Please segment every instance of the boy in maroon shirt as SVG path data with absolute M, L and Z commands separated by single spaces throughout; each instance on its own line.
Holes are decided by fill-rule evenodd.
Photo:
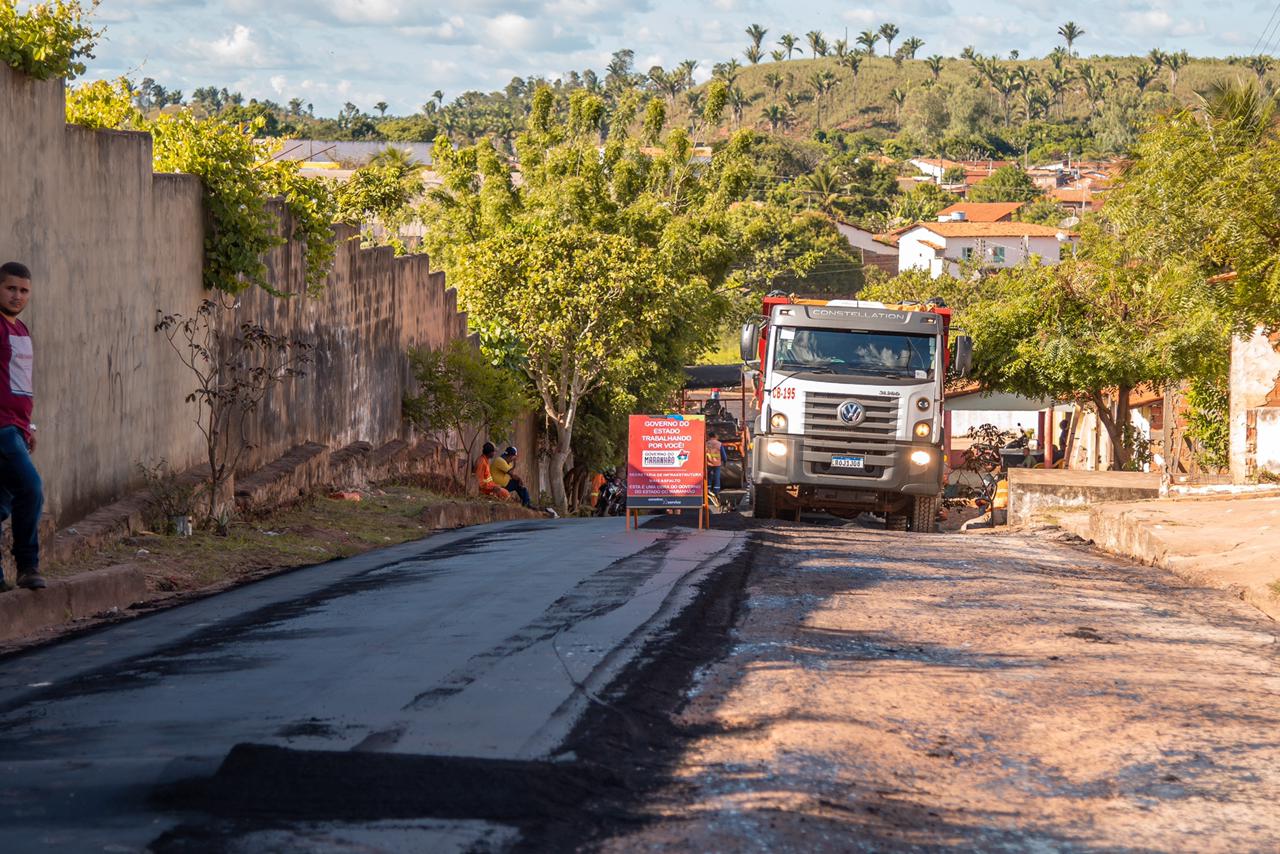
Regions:
M 47 584 L 39 572 L 38 527 L 43 504 L 42 482 L 29 456 L 36 448 L 35 429 L 30 420 L 33 406 L 33 350 L 29 331 L 17 317 L 25 308 L 31 295 L 31 272 L 17 261 L 0 265 L 0 522 L 12 516 L 13 553 L 18 570 L 17 585 L 29 589 L 42 589 Z M 0 573 L 0 590 L 9 589 Z

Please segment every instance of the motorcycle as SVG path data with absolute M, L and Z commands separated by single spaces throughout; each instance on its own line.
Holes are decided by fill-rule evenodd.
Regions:
M 626 489 L 625 480 L 612 472 L 603 473 L 606 482 L 600 487 L 594 514 L 596 516 L 617 516 L 624 515 L 626 511 Z

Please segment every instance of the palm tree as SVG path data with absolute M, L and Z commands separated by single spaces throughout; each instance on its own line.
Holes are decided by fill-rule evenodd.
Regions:
M 944 62 L 944 58 L 940 55 L 935 54 L 926 59 L 925 63 L 935 81 L 939 79 Z
M 774 70 L 764 74 L 763 81 L 775 97 L 785 81 L 782 75 Z
M 797 184 L 800 193 L 804 199 L 806 207 L 818 210 L 832 218 L 838 217 L 840 205 L 849 198 L 849 186 L 846 178 L 828 164 L 824 163 L 800 179 Z
M 1039 78 L 1035 71 L 1020 64 L 1013 72 L 1013 77 L 1017 81 L 1017 85 L 1023 96 L 1025 111 L 1029 119 L 1031 114 L 1031 100 L 1032 91 Z
M 679 79 L 681 90 L 691 88 L 694 84 L 694 79 L 693 75 L 699 61 L 692 59 L 686 59 L 681 62 L 673 72 Z
M 849 47 L 846 39 L 837 39 L 832 46 L 832 51 L 837 58 L 843 59 L 849 52 Z
M 775 62 L 780 62 L 787 58 L 781 50 L 773 49 L 775 50 L 771 50 L 770 55 L 771 59 Z
M 703 90 L 697 89 L 688 89 L 684 94 L 689 120 L 689 134 L 694 137 L 702 112 L 705 98 Z
M 1000 98 L 1001 107 L 1005 117 L 1006 126 L 1010 125 L 1010 108 L 1009 103 L 1010 97 L 1019 89 L 1019 82 L 1015 73 L 1008 69 L 998 67 L 992 83 Z
M 972 62 L 974 58 L 978 55 L 974 47 L 971 45 L 962 49 L 959 55 L 961 59 Z
M 1095 111 L 1099 108 L 1106 91 L 1106 78 L 1096 73 L 1094 67 L 1089 65 L 1084 65 L 1079 72 L 1079 77 L 1084 93 Z
M 771 131 L 776 133 L 779 127 L 786 128 L 790 128 L 794 120 L 793 114 L 787 109 L 777 104 L 774 104 L 762 109 L 761 114 L 761 119 L 769 124 Z
M 1048 118 L 1050 103 L 1050 97 L 1041 89 L 1037 88 L 1027 94 L 1024 98 L 1027 115 L 1027 119 L 1031 120 L 1042 116 Z
M 713 68 L 713 77 L 724 81 L 728 87 L 733 87 L 741 67 L 736 59 L 731 59 L 725 62 L 716 64 Z
M 442 106 L 443 102 L 444 94 L 442 91 L 437 89 L 432 94 L 432 98 L 436 101 L 438 106 Z
M 895 104 L 895 121 L 899 120 L 902 108 L 907 96 L 906 92 L 900 88 L 896 87 L 890 93 L 890 100 Z
M 786 59 L 790 60 L 794 52 L 801 49 L 798 46 L 798 40 L 794 35 L 787 33 L 782 36 L 778 42 L 786 54 Z
M 1260 84 L 1264 80 L 1267 74 L 1272 68 L 1274 63 L 1271 57 L 1262 55 L 1248 57 L 1244 62 L 1247 67 L 1254 71 Z
M 1162 70 L 1167 57 L 1165 53 L 1158 48 L 1154 48 L 1148 53 L 1147 57 L 1157 73 Z
M 852 75 L 855 80 L 859 72 L 862 61 L 862 57 L 858 54 L 854 53 L 850 53 L 841 59 L 840 64 L 850 70 Z
M 758 46 L 753 44 L 748 46 L 744 51 L 744 55 L 751 65 L 756 65 L 762 60 L 764 53 L 762 49 Z
M 1155 71 L 1152 66 L 1144 62 L 1139 64 L 1135 69 L 1133 73 L 1133 81 L 1137 89 L 1140 94 L 1144 93 L 1146 88 L 1155 79 Z
M 1231 141 L 1246 144 L 1257 144 L 1265 133 L 1276 125 L 1277 96 L 1264 90 L 1253 81 L 1246 82 L 1238 81 L 1215 81 L 1200 98 L 1202 109 L 1215 134 L 1222 128 L 1237 137 Z
M 1086 32 L 1072 21 L 1069 21 L 1059 27 L 1057 33 L 1066 40 L 1067 50 L 1070 55 L 1074 55 L 1073 48 L 1074 42 L 1084 35 Z
M 877 32 L 870 30 L 865 30 L 860 33 L 856 40 L 865 50 L 866 54 L 871 55 L 875 55 L 875 44 L 879 41 L 880 36 Z
M 1044 81 L 1052 96 L 1052 102 L 1061 110 L 1063 99 L 1069 84 L 1074 78 L 1073 72 L 1068 68 L 1048 70 L 1044 76 Z
M 1066 61 L 1069 57 L 1068 52 L 1061 46 L 1057 46 L 1048 54 L 1047 58 L 1055 70 L 1061 71 Z
M 425 165 L 418 161 L 404 149 L 389 144 L 387 147 L 381 150 L 370 159 L 368 164 L 395 170 L 405 177 L 412 176 L 425 169 Z
M 923 39 L 914 36 L 905 40 L 900 48 L 905 54 L 908 59 L 914 60 L 918 51 L 925 43 Z
M 807 33 L 806 38 L 810 47 L 811 55 L 816 58 L 822 56 L 826 56 L 829 50 L 827 42 L 825 38 L 821 32 L 815 30 Z
M 1169 89 L 1171 93 L 1177 85 L 1179 72 L 1190 60 L 1189 54 L 1184 50 L 1170 53 L 1165 56 L 1165 64 L 1168 68 L 1170 72 L 1170 78 Z
M 879 35 L 886 41 L 886 54 L 892 54 L 892 42 L 898 36 L 900 31 L 898 27 L 891 23 L 883 23 L 878 30 Z
M 374 109 L 379 112 L 380 117 L 385 117 L 386 112 L 389 106 L 386 101 L 379 101 L 374 105 Z
M 735 125 L 735 129 L 740 128 L 745 109 L 758 97 L 754 95 L 750 96 L 746 95 L 740 87 L 734 86 L 729 90 L 728 97 L 728 104 L 733 114 Z
M 757 48 L 761 48 L 763 40 L 768 31 L 764 27 L 754 23 L 746 28 L 745 32 L 751 40 L 753 46 Z
M 810 87 L 814 90 L 816 110 L 815 128 L 821 129 L 821 111 L 824 98 L 837 85 L 838 79 L 828 68 L 818 72 L 813 73 L 808 80 Z
M 795 112 L 800 105 L 809 99 L 804 95 L 789 91 L 784 94 L 783 99 L 790 111 Z

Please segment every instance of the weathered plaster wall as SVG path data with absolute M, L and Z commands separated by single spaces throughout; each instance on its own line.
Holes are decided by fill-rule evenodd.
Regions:
M 203 226 L 199 181 L 191 176 L 153 175 L 149 134 L 94 131 L 65 125 L 62 82 L 34 81 L 0 65 L 0 260 L 21 260 L 33 269 L 33 302 L 24 317 L 35 337 L 39 446 L 35 459 L 46 482 L 47 509 L 64 525 L 119 497 L 138 483 L 137 464 L 164 458 L 178 468 L 201 462 L 202 444 L 192 422 L 195 409 L 182 401 L 193 385 L 162 337 L 153 330 L 157 310 L 191 313 L 206 294 L 201 285 Z M 274 287 L 298 297 L 283 300 L 255 290 L 241 296 L 238 316 L 318 344 L 308 375 L 267 400 L 251 428 L 255 447 L 243 462 L 250 468 L 269 461 L 293 446 L 312 440 L 336 447 L 358 440 L 378 445 L 401 435 L 400 403 L 407 377 L 404 349 L 415 344 L 438 344 L 466 333 L 466 323 L 440 273 L 432 273 L 425 255 L 395 259 L 389 250 L 361 251 L 350 230 L 339 229 L 337 262 L 321 298 L 303 297 L 301 247 L 281 246 L 267 259 Z
M 1230 467 L 1233 483 L 1244 483 L 1251 473 L 1249 463 L 1250 457 L 1249 410 L 1261 407 L 1280 406 L 1280 355 L 1275 338 L 1270 338 L 1259 331 L 1247 339 L 1234 339 L 1232 346 L 1230 377 Z

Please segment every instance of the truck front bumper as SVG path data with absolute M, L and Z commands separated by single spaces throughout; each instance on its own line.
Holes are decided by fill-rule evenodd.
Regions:
M 753 482 L 784 486 L 814 487 L 824 493 L 847 492 L 851 503 L 869 503 L 872 498 L 860 502 L 853 493 L 888 493 L 929 496 L 939 494 L 942 487 L 942 455 L 938 447 L 907 442 L 896 443 L 889 465 L 878 467 L 877 471 L 864 473 L 857 470 L 838 473 L 818 473 L 812 464 L 804 461 L 805 442 L 803 436 L 787 435 L 761 435 L 754 438 L 752 453 L 752 478 Z M 915 450 L 929 453 L 929 462 L 923 466 L 913 463 L 909 457 Z M 781 455 L 769 454 L 770 443 L 781 443 L 787 451 Z

